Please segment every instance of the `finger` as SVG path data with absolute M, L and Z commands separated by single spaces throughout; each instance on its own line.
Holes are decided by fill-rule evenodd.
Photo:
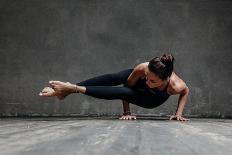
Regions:
M 173 119 L 177 119 L 177 118 L 174 114 L 172 118 Z
M 187 120 L 183 117 L 181 117 L 179 118 L 183 121 Z
M 177 118 L 178 122 L 180 119 L 178 116 Z
M 186 119 L 182 117 L 181 119 L 182 121 L 186 121 Z
M 172 115 L 169 120 L 171 120 L 175 117 L 173 115 Z

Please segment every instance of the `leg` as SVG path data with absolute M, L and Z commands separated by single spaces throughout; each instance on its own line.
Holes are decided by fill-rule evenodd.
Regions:
M 117 99 L 124 100 L 131 103 L 141 107 L 148 108 L 149 105 L 145 102 L 144 103 L 144 98 L 146 97 L 143 92 L 138 90 L 127 87 L 121 87 L 103 86 L 78 86 L 80 90 L 81 89 L 86 91 L 79 91 L 82 93 L 86 95 L 101 99 L 113 100 Z
M 131 69 L 127 69 L 114 73 L 106 74 L 94 77 L 77 83 L 76 84 L 80 86 L 114 86 L 126 83 L 128 77 L 133 70 L 132 67 Z

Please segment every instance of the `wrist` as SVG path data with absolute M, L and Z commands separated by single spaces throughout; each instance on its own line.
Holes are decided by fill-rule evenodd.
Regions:
M 122 114 L 124 115 L 131 115 L 131 112 L 129 111 L 127 111 Z
M 174 115 L 179 116 L 183 115 L 181 114 L 183 113 L 177 113 Z

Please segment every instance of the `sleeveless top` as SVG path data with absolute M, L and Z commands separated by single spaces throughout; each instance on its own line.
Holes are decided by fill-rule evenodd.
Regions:
M 169 98 L 170 96 L 167 92 L 168 84 L 169 86 L 170 78 L 168 82 L 169 83 L 165 86 L 164 90 L 159 90 L 156 88 L 149 88 L 147 84 L 146 87 L 148 88 L 149 92 L 150 92 L 155 95 L 157 95 L 163 98 Z

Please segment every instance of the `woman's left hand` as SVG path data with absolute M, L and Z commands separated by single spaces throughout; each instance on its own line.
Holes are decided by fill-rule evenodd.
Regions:
M 184 121 L 189 121 L 190 119 L 185 118 L 180 115 L 171 115 L 169 119 L 170 120 Z

